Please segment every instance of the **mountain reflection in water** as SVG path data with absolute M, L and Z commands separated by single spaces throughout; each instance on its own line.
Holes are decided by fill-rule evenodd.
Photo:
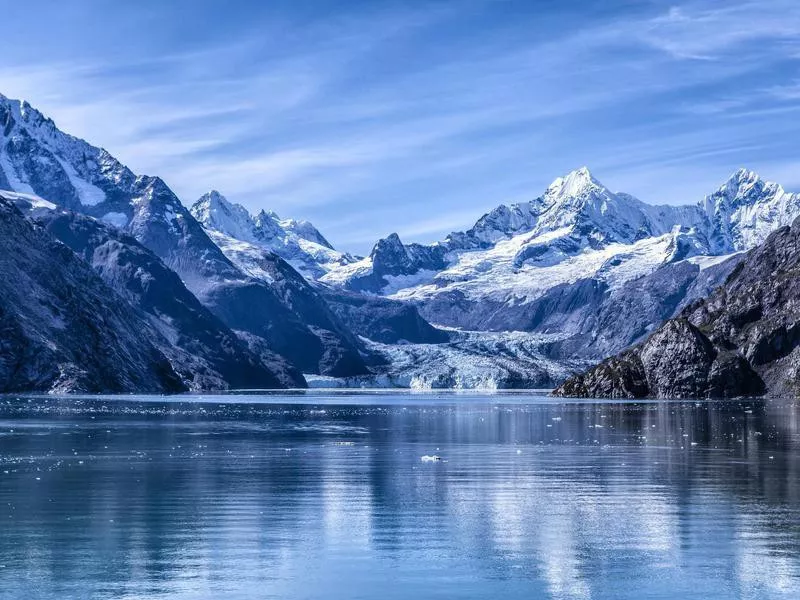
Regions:
M 0 398 L 0 598 L 582 598 L 797 598 L 800 585 L 800 409 L 792 402 L 571 403 L 523 395 L 474 396 L 340 395 L 219 396 L 198 402 L 159 398 Z

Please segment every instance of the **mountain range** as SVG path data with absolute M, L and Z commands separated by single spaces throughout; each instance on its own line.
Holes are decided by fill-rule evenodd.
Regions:
M 472 228 L 430 245 L 404 244 L 396 233 L 378 241 L 367 258 L 331 252 L 330 247 L 299 255 L 296 243 L 275 243 L 277 236 L 263 236 L 254 216 L 215 192 L 212 211 L 206 194 L 191 210 L 232 261 L 257 276 L 258 254 L 266 249 L 281 253 L 320 284 L 357 293 L 387 298 L 415 306 L 425 319 L 440 326 L 470 331 L 541 333 L 537 343 L 541 356 L 560 361 L 596 361 L 631 345 L 691 301 L 704 296 L 724 281 L 745 251 L 758 245 L 774 230 L 791 222 L 800 212 L 800 198 L 744 169 L 736 171 L 720 188 L 697 203 L 684 206 L 652 206 L 626 194 L 611 192 L 584 167 L 554 181 L 539 198 L 523 204 L 501 205 L 480 218 Z M 312 265 L 315 256 L 323 257 Z
M 160 178 L 136 175 L 106 151 L 67 134 L 29 104 L 0 96 L 0 191 L 3 225 L 10 232 L 3 249 L 2 319 L 15 336 L 0 373 L 0 390 L 173 391 L 347 384 L 428 387 L 550 387 L 598 361 L 641 342 L 663 322 L 692 308 L 747 264 L 749 252 L 800 215 L 800 198 L 746 170 L 737 171 L 719 189 L 694 204 L 654 206 L 605 187 L 584 167 L 557 179 L 534 201 L 495 207 L 469 229 L 432 244 L 404 244 L 396 233 L 379 240 L 366 258 L 337 250 L 315 226 L 263 210 L 254 215 L 212 190 L 187 207 Z M 102 358 L 128 352 L 131 370 L 109 379 Z M 93 339 L 63 333 L 79 329 L 96 313 Z M 62 299 L 51 285 L 54 280 L 75 291 Z M 24 296 L 12 283 L 20 277 L 31 284 Z M 64 260 L 45 260 L 52 247 Z

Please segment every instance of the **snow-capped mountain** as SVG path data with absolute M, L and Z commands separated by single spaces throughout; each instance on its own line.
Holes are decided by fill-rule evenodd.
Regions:
M 377 243 L 370 256 L 327 273 L 322 280 L 335 285 L 419 301 L 457 291 L 470 298 L 490 296 L 520 302 L 529 301 L 554 286 L 593 276 L 615 288 L 664 264 L 699 256 L 720 256 L 750 249 L 775 228 L 787 224 L 800 213 L 800 195 L 787 193 L 777 184 L 763 182 L 755 173 L 739 170 L 716 192 L 694 206 L 650 206 L 627 194 L 613 193 L 595 179 L 585 167 L 555 180 L 539 198 L 527 203 L 499 207 L 484 215 L 470 230 L 451 234 L 446 240 L 427 246 L 401 244 L 395 233 Z
M 26 103 L 0 96 L 0 188 L 44 198 L 58 206 L 83 213 L 123 229 L 175 271 L 192 294 L 231 329 L 262 338 L 269 347 L 290 360 L 293 365 L 309 373 L 336 374 L 358 374 L 366 372 L 362 346 L 332 312 L 326 309 L 324 300 L 310 287 L 306 291 L 318 301 L 313 315 L 305 314 L 263 280 L 251 276 L 231 262 L 167 185 L 159 177 L 137 176 L 104 150 L 60 131 L 52 121 Z
M 279 218 L 274 212 L 261 211 L 253 217 L 243 206 L 230 202 L 217 191 L 210 191 L 197 200 L 191 207 L 191 212 L 210 234 L 223 234 L 214 239 L 219 244 L 225 244 L 227 239 L 237 240 L 273 252 L 288 262 L 297 270 L 307 278 L 313 280 L 338 267 L 356 261 L 351 255 L 336 251 L 320 232 L 308 221 Z M 230 248 L 230 253 L 242 249 Z
M 401 244 L 396 233 L 378 242 L 370 256 L 329 272 L 321 280 L 340 286 L 400 297 L 418 299 L 452 291 L 491 290 L 493 294 L 513 293 L 517 299 L 530 298 L 553 285 L 597 274 L 603 279 L 612 278 L 618 283 L 642 274 L 642 260 L 650 265 L 646 269 L 694 256 L 717 256 L 749 249 L 760 242 L 777 227 L 789 224 L 800 212 L 800 195 L 786 193 L 778 184 L 765 182 L 751 171 L 739 170 L 717 191 L 693 206 L 651 206 L 627 194 L 610 192 L 584 167 L 554 181 L 541 196 L 530 202 L 499 206 L 479 219 L 469 231 L 452 233 L 443 241 L 426 246 Z M 634 259 L 637 265 L 624 265 Z
M 585 167 L 556 180 L 534 201 L 496 208 L 479 219 L 470 230 L 451 234 L 445 240 L 429 245 L 403 244 L 395 233 L 377 243 L 370 256 L 331 271 L 320 280 L 331 285 L 378 294 L 416 305 L 424 317 L 436 324 L 472 330 L 555 332 L 566 334 L 568 341 L 553 345 L 552 354 L 563 357 L 578 355 L 601 357 L 628 346 L 679 308 L 687 297 L 720 284 L 733 267 L 740 253 L 763 241 L 769 233 L 800 216 L 800 195 L 787 193 L 777 184 L 765 182 L 751 171 L 739 170 L 718 190 L 694 206 L 653 206 L 627 194 L 610 192 Z M 608 316 L 623 307 L 628 318 L 624 324 Z
M 631 243 L 641 238 L 664 234 L 677 222 L 672 207 L 652 207 L 629 195 L 612 192 L 595 179 L 585 166 L 554 181 L 539 198 L 527 203 L 499 207 L 483 217 L 463 237 L 458 234 L 452 234 L 448 240 L 451 249 L 467 248 L 477 243 L 484 246 L 516 234 L 527 234 L 534 239 L 546 234 L 557 237 L 569 232 L 577 247 L 597 247 L 605 243 Z
M 699 203 L 698 209 L 703 213 L 702 223 L 707 228 L 705 232 L 710 245 L 711 254 L 719 255 L 753 248 L 764 242 L 768 235 L 779 227 L 791 225 L 795 218 L 800 215 L 800 194 L 786 192 L 779 184 L 765 181 L 752 171 L 740 168 L 719 189 Z

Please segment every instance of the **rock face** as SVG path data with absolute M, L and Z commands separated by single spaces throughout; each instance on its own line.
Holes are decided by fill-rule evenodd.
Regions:
M 276 348 L 294 364 L 299 365 L 307 373 L 318 373 L 340 377 L 367 374 L 368 370 L 364 357 L 365 350 L 359 340 L 334 312 L 316 288 L 311 285 L 284 260 L 271 252 L 259 249 L 258 254 L 249 256 L 254 262 L 248 263 L 263 286 L 267 285 L 282 307 L 288 308 L 290 312 L 283 317 L 282 329 L 290 334 L 284 339 L 278 338 L 269 331 L 260 331 L 258 322 L 251 324 L 247 320 L 254 317 L 251 305 L 245 302 L 229 304 L 244 312 L 228 315 L 228 320 L 242 324 L 241 329 L 258 334 L 271 342 L 270 346 Z
M 192 295 L 177 275 L 166 267 L 157 257 L 134 239 L 111 226 L 105 225 L 89 217 L 68 211 L 39 211 L 35 220 L 57 239 L 69 247 L 93 267 L 102 278 L 133 306 L 145 312 L 153 324 L 163 335 L 161 349 L 192 391 L 238 388 L 302 387 L 304 383 L 301 374 L 276 355 L 267 361 L 249 350 L 246 342 L 240 339 Z
M 328 281 L 336 283 L 345 274 L 346 282 L 345 289 L 373 293 L 385 292 L 387 287 L 391 287 L 394 279 L 425 272 L 434 272 L 445 268 L 447 264 L 445 258 L 448 248 L 438 244 L 427 246 L 419 244 L 404 245 L 397 234 L 393 234 L 377 242 L 369 256 L 361 261 L 347 265 L 343 269 L 335 271 L 328 276 Z
M 310 373 L 341 374 L 362 374 L 367 368 L 351 336 L 343 335 L 339 328 L 313 325 L 314 316 L 297 312 L 299 308 L 287 306 L 270 285 L 245 273 L 230 261 L 164 182 L 157 177 L 137 176 L 105 151 L 59 131 L 53 122 L 27 104 L 0 97 L 0 170 L 8 187 L 17 192 L 39 196 L 55 204 L 112 224 L 131 235 L 178 275 L 190 292 L 228 327 L 264 338 L 273 350 L 289 359 L 295 367 Z M 285 226 L 313 237 L 304 223 Z
M 376 342 L 387 344 L 405 343 L 436 344 L 448 342 L 451 336 L 445 331 L 434 327 L 420 316 L 416 308 L 410 304 L 384 298 L 340 290 L 323 286 L 320 291 L 332 310 L 347 327 L 356 334 Z
M 134 392 L 171 393 L 183 391 L 187 388 L 166 357 L 152 340 L 160 336 L 153 326 L 134 309 L 68 248 L 55 240 L 43 229 L 35 226 L 9 201 L 0 197 L 0 351 L 0 390 L 4 392 L 41 391 L 111 393 Z
M 236 329 L 265 338 L 269 345 L 305 372 L 340 377 L 368 374 L 366 351 L 361 342 L 334 312 L 315 286 L 311 284 L 278 255 L 260 245 L 231 238 L 215 230 L 208 230 L 208 234 L 222 253 L 243 273 L 249 277 L 248 289 L 233 290 L 245 297 L 229 299 L 217 296 L 208 303 L 217 310 L 224 321 Z M 262 311 L 279 317 L 278 328 L 265 327 Z M 268 301 L 263 295 L 263 289 L 268 289 L 272 299 Z M 254 296 L 249 302 L 245 295 L 250 293 L 260 294 L 260 299 Z M 232 290 L 229 285 L 224 291 L 229 294 Z M 252 310 L 253 306 L 261 307 L 259 311 Z
M 771 234 L 764 243 L 749 252 L 737 265 L 724 284 L 706 299 L 692 302 L 682 310 L 679 317 L 666 322 L 640 346 L 609 359 L 586 373 L 573 377 L 556 390 L 556 395 L 592 397 L 723 397 L 766 394 L 796 396 L 800 388 L 800 220 L 789 227 L 784 227 Z

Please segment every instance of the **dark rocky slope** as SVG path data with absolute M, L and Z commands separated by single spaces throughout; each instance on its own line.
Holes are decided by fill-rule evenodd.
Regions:
M 86 216 L 66 211 L 39 211 L 36 221 L 93 267 L 102 278 L 133 306 L 145 312 L 162 336 L 155 341 L 192 390 L 215 390 L 235 388 L 260 388 L 303 387 L 304 381 L 301 374 L 276 355 L 270 356 L 251 352 L 246 342 L 238 337 L 191 294 L 179 277 L 151 252 L 130 236 Z
M 585 373 L 571 378 L 553 393 L 562 396 L 598 397 L 728 397 L 748 395 L 795 396 L 799 393 L 800 359 L 800 220 L 792 225 L 773 232 L 763 244 L 750 251 L 721 286 L 706 299 L 696 301 L 686 306 L 677 318 L 669 320 L 639 346 L 609 359 Z
M 248 283 L 247 288 L 236 290 L 240 294 L 254 294 L 252 302 L 240 301 L 226 302 L 221 290 L 215 290 L 214 307 L 227 323 L 236 323 L 235 328 L 259 335 L 267 340 L 270 346 L 307 373 L 320 373 L 331 376 L 344 377 L 369 373 L 365 359 L 367 352 L 360 341 L 330 307 L 323 296 L 285 260 L 268 250 L 259 253 L 255 266 L 265 279 L 250 279 L 259 286 Z M 277 324 L 265 323 L 262 311 L 282 316 Z M 263 289 L 268 289 L 275 300 L 270 306 L 265 305 L 267 298 L 255 296 Z
M 333 311 L 354 333 L 374 341 L 389 344 L 404 342 L 434 344 L 447 342 L 451 338 L 447 332 L 436 328 L 422 318 L 414 305 L 376 296 L 372 296 L 340 289 L 321 286 L 320 291 Z
M 36 391 L 85 392 L 138 392 L 167 393 L 184 391 L 186 387 L 165 356 L 151 341 L 159 334 L 89 267 L 68 248 L 55 240 L 45 231 L 29 222 L 11 202 L 0 197 L 0 392 Z

